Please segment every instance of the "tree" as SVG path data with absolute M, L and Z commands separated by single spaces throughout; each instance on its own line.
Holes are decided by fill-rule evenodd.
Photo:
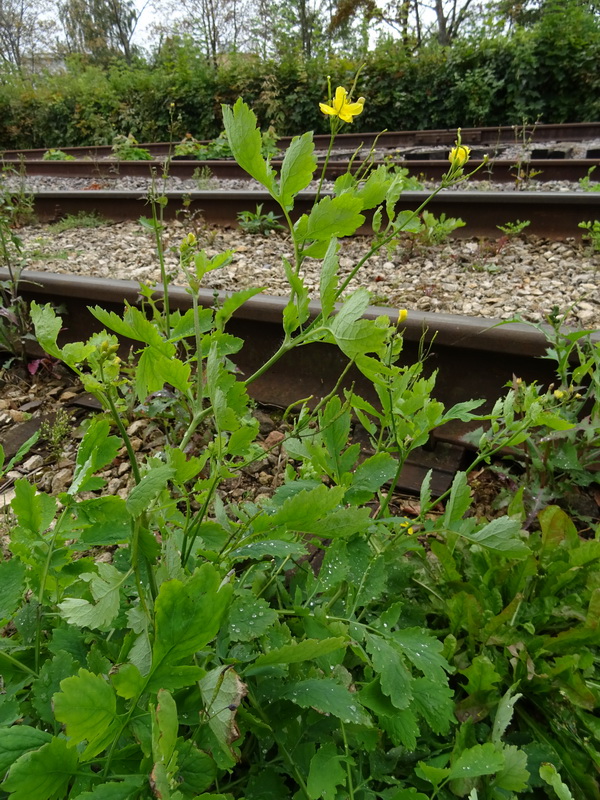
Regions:
M 142 12 L 137 10 L 132 0 L 63 0 L 59 10 L 59 14 L 65 33 L 67 52 L 87 54 L 94 62 L 105 63 L 115 57 L 122 57 L 130 64 L 134 52 L 132 37 Z
M 34 69 L 42 51 L 48 51 L 54 27 L 54 22 L 47 14 L 51 13 L 51 8 L 40 0 L 0 0 L 0 60 L 7 64 L 20 70 L 26 65 Z

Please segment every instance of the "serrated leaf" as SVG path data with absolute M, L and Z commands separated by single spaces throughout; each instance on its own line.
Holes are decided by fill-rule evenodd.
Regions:
M 305 546 L 298 542 L 290 542 L 282 540 L 261 540 L 238 548 L 231 553 L 229 557 L 231 561 L 259 560 L 265 557 L 273 558 L 298 557 L 306 555 L 307 551 Z
M 307 782 L 307 790 L 310 800 L 336 800 L 337 794 L 337 787 L 345 785 L 346 777 L 346 772 L 342 765 L 345 757 L 339 754 L 333 741 L 321 745 L 311 760 Z
M 278 619 L 278 613 L 262 598 L 257 598 L 250 592 L 245 592 L 234 598 L 229 611 L 229 621 L 228 630 L 231 641 L 249 641 L 263 635 Z
M 118 544 L 128 542 L 131 536 L 132 526 L 132 518 L 127 510 L 125 500 L 118 496 L 104 495 L 104 496 L 81 501 L 77 505 L 78 524 L 83 528 L 78 541 L 74 546 L 78 549 L 87 549 L 92 546 L 102 546 Z
M 223 119 L 225 129 L 231 150 L 238 164 L 249 174 L 273 194 L 275 190 L 275 175 L 261 154 L 262 142 L 261 134 L 257 127 L 257 121 L 254 112 L 239 97 L 232 109 L 226 105 L 222 105 Z
M 232 590 L 231 584 L 222 585 L 219 573 L 209 564 L 204 564 L 186 583 L 176 580 L 165 581 L 161 586 L 155 604 L 155 635 L 152 664 L 153 672 L 162 664 L 174 664 L 200 650 L 217 635 L 230 602 Z
M 51 740 L 52 738 L 50 734 L 42 730 L 25 725 L 17 725 L 10 727 L 0 729 L 0 775 L 4 775 L 12 764 L 19 758 L 29 751 L 37 749 Z
M 289 684 L 281 696 L 303 708 L 308 708 L 312 707 L 323 713 L 331 714 L 346 723 L 353 723 L 370 727 L 372 725 L 370 717 L 359 704 L 357 697 L 341 685 L 330 679 L 310 679 Z
M 366 459 L 356 468 L 349 488 L 345 496 L 345 501 L 350 503 L 361 504 L 368 502 L 376 491 L 385 483 L 393 478 L 397 471 L 398 463 L 389 453 L 380 452 Z
M 448 733 L 451 724 L 455 721 L 454 710 L 453 691 L 447 686 L 430 680 L 426 678 L 415 678 L 412 683 L 413 701 L 413 709 L 423 717 L 435 733 L 444 735 Z
M 391 179 L 386 165 L 381 165 L 371 172 L 366 180 L 355 193 L 355 196 L 361 200 L 362 207 L 364 210 L 373 208 L 383 202 L 391 183 Z
M 71 654 L 60 650 L 53 658 L 46 660 L 40 670 L 38 678 L 32 682 L 32 689 L 31 702 L 42 721 L 50 725 L 54 723 L 54 715 L 52 705 L 52 696 L 59 691 L 61 681 L 70 676 L 75 672 L 76 663 Z
M 393 637 L 394 644 L 398 646 L 411 663 L 424 674 L 426 678 L 443 683 L 446 681 L 446 672 L 450 670 L 450 666 L 442 655 L 443 643 L 426 631 L 415 627 L 394 632 Z
M 10 619 L 17 609 L 23 598 L 25 586 L 25 565 L 15 558 L 0 563 L 0 621 L 6 621 Z
M 254 661 L 250 673 L 254 668 L 280 664 L 287 664 L 296 663 L 317 658 L 347 646 L 347 641 L 341 637 L 335 637 L 320 640 L 316 639 L 308 639 L 298 642 L 293 642 L 263 654 Z
M 152 468 L 131 491 L 126 501 L 126 507 L 132 517 L 136 518 L 149 508 L 152 503 L 160 493 L 166 486 L 168 481 L 173 477 L 175 470 L 169 465 L 152 466 Z
M 225 297 L 215 314 L 215 325 L 218 330 L 223 332 L 225 325 L 231 318 L 237 309 L 244 305 L 250 299 L 263 291 L 261 287 L 251 287 L 236 292 Z
M 520 694 L 513 694 L 517 685 L 514 685 L 505 693 L 499 702 L 494 721 L 492 732 L 492 742 L 498 746 L 500 745 L 505 732 L 511 721 L 514 711 L 514 706 L 519 699 L 524 695 Z
M 126 699 L 131 699 L 141 692 L 144 687 L 145 681 L 138 668 L 133 663 L 127 663 L 119 666 L 118 670 L 111 672 L 110 679 L 118 695 Z
M 54 518 L 56 511 L 56 499 L 46 494 L 37 494 L 35 486 L 25 479 L 17 479 L 14 486 L 15 496 L 11 502 L 11 506 L 16 516 L 20 526 L 34 534 L 41 534 L 48 528 Z
M 472 542 L 502 555 L 507 558 L 519 559 L 524 558 L 530 553 L 530 549 L 520 537 L 521 527 L 520 521 L 505 517 L 500 517 L 488 523 L 478 530 L 472 533 L 457 531 L 461 536 Z
M 153 671 L 144 688 L 150 692 L 157 692 L 161 689 L 172 691 L 191 686 L 199 680 L 204 675 L 204 670 L 198 666 L 186 665 L 176 665 L 166 664 L 159 667 Z
M 62 322 L 61 318 L 57 316 L 51 305 L 40 306 L 35 300 L 30 303 L 30 315 L 34 326 L 36 338 L 43 349 L 50 355 L 56 358 L 62 359 L 62 353 L 56 343 L 58 335 L 62 327 Z
M 366 648 L 372 659 L 373 667 L 379 675 L 383 693 L 389 697 L 394 706 L 398 709 L 407 709 L 412 699 L 412 687 L 413 679 L 404 662 L 401 651 L 381 637 L 366 633 Z
M 170 384 L 185 395 L 188 393 L 191 370 L 190 362 L 183 362 L 174 356 L 174 346 L 165 342 L 162 350 L 149 346 L 144 349 L 138 360 L 135 376 L 135 382 L 136 394 L 140 402 L 144 402 L 148 395 L 161 390 L 165 384 Z
M 95 602 L 92 603 L 83 598 L 68 598 L 58 604 L 61 615 L 66 621 L 79 627 L 88 627 L 94 629 L 107 627 L 118 614 L 120 605 L 120 588 L 127 576 L 120 572 L 112 565 L 99 562 L 97 566 L 98 574 L 90 573 L 83 573 L 79 578 L 89 582 L 90 590 Z
M 27 753 L 19 758 L 12 766 L 5 781 L 0 785 L 0 789 L 11 793 L 11 800 L 45 800 L 66 796 L 68 786 L 77 769 L 78 763 L 77 751 L 69 746 L 66 740 L 62 738 L 52 738 L 52 740 L 38 749 Z
M 306 228 L 306 238 L 311 240 L 326 241 L 333 237 L 351 236 L 365 222 L 365 217 L 361 214 L 362 204 L 360 200 L 348 194 L 344 194 L 337 197 L 324 197 L 313 207 L 308 217 Z
M 181 791 L 196 797 L 198 793 L 207 790 L 215 781 L 217 769 L 215 762 L 208 754 L 200 750 L 188 740 L 180 739 L 177 744 L 179 756 L 179 762 L 177 775 L 178 785 Z
M 110 423 L 107 419 L 100 417 L 95 417 L 87 429 L 78 449 L 74 473 L 71 485 L 68 491 L 70 495 L 95 487 L 88 487 L 89 481 L 93 474 L 113 462 L 122 443 L 118 436 L 110 436 Z
M 467 482 L 467 476 L 465 472 L 457 472 L 452 483 L 450 495 L 446 503 L 446 507 L 443 521 L 443 525 L 448 528 L 452 528 L 453 524 L 461 520 L 471 504 L 471 492 Z
M 280 173 L 280 202 L 288 211 L 293 208 L 295 195 L 308 186 L 313 177 L 317 162 L 314 153 L 314 144 L 312 132 L 307 132 L 300 136 L 294 136 L 286 151 Z
M 491 743 L 489 742 L 482 745 L 479 744 L 465 750 L 461 753 L 456 761 L 452 764 L 449 776 L 451 780 L 469 778 L 474 778 L 486 775 L 495 774 L 504 768 L 504 755 Z
M 77 675 L 64 679 L 60 685 L 61 691 L 53 696 L 54 713 L 57 720 L 65 724 L 67 736 L 77 744 L 87 739 L 90 746 L 102 740 L 103 735 L 108 732 L 116 718 L 116 696 L 114 691 L 105 679 L 82 668 Z M 86 754 L 91 757 L 101 751 Z
M 494 779 L 494 786 L 504 791 L 511 792 L 519 792 L 523 791 L 528 787 L 530 774 L 527 768 L 528 759 L 526 751 L 519 750 L 516 746 L 503 746 L 502 752 L 505 760 L 504 767 L 496 775 Z

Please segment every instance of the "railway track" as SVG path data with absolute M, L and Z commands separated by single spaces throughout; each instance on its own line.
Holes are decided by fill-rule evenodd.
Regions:
M 555 239 L 580 236 L 579 222 L 600 218 L 600 193 L 586 193 L 445 191 L 436 196 L 428 207 L 433 214 L 460 217 L 467 225 L 457 231 L 457 235 L 495 237 L 500 235 L 497 225 L 518 220 L 531 220 L 528 233 Z M 81 191 L 41 191 L 34 195 L 34 211 L 41 221 L 50 221 L 68 214 L 83 212 L 95 212 L 109 219 L 117 221 L 136 219 L 149 213 L 147 196 L 139 191 L 95 190 Z M 206 191 L 189 193 L 179 192 L 167 192 L 168 203 L 165 209 L 165 218 L 175 218 L 185 206 L 191 212 L 200 212 L 207 223 L 219 226 L 235 226 L 238 212 L 246 210 L 253 210 L 257 204 L 262 204 L 264 213 L 281 211 L 268 193 L 253 191 Z M 404 192 L 401 199 L 402 209 L 415 210 L 429 196 L 429 192 Z M 315 192 L 304 192 L 296 197 L 294 212 L 296 218 L 311 209 L 315 198 Z M 366 221 L 359 233 L 368 233 L 370 229 L 370 217 L 366 211 Z
M 447 406 L 476 397 L 486 401 L 482 411 L 489 410 L 514 376 L 544 384 L 554 380 L 551 362 L 542 358 L 547 342 L 538 329 L 522 324 L 497 325 L 496 321 L 436 313 L 410 312 L 405 324 L 403 357 L 408 364 L 418 358 L 423 339 L 428 345 L 426 372 L 437 371 L 435 397 Z M 29 271 L 22 274 L 19 293 L 28 301 L 49 302 L 64 309 L 62 342 L 84 340 L 102 327 L 87 309 L 96 305 L 117 313 L 122 311 L 124 300 L 134 305 L 139 299 L 139 285 L 132 281 L 120 281 Z M 284 408 L 301 398 L 311 398 L 316 402 L 331 391 L 347 360 L 337 347 L 316 343 L 294 350 L 248 388 L 257 403 L 270 407 Z M 283 310 L 288 298 L 257 296 L 245 303 L 235 314 L 227 328 L 231 333 L 244 339 L 245 345 L 235 359 L 241 374 L 250 375 L 269 358 L 281 343 Z M 434 469 L 434 489 L 442 493 L 468 457 L 469 447 L 465 437 L 473 425 L 455 422 L 438 430 L 430 443 L 408 465 L 402 479 L 402 487 L 408 491 L 417 491 L 427 471 Z M 377 402 L 370 385 L 356 369 L 347 376 L 347 385 L 353 385 L 356 392 L 372 402 Z M 191 297 L 182 287 L 171 287 L 169 294 L 171 308 L 185 310 L 191 306 Z M 367 310 L 365 317 L 396 316 L 398 310 L 373 307 Z M 199 293 L 200 305 L 206 307 L 215 304 L 215 292 L 208 290 Z M 319 303 L 311 303 L 310 310 L 313 316 L 320 311 Z M 8 271 L 0 269 L 0 280 L 8 280 Z M 123 347 L 126 352 L 134 343 L 123 339 Z
M 503 126 L 460 129 L 463 143 L 472 146 L 494 147 L 504 144 L 513 144 L 523 137 L 523 133 L 537 142 L 579 142 L 600 138 L 600 122 L 583 123 L 545 124 L 525 126 Z M 336 138 L 336 147 L 354 149 L 362 145 L 369 149 L 376 141 L 379 148 L 452 146 L 456 138 L 456 129 L 437 129 L 421 131 L 402 131 L 378 133 L 364 132 L 340 133 Z M 66 153 L 74 157 L 98 159 L 112 156 L 112 147 L 108 145 L 95 145 L 93 146 L 71 147 L 60 148 Z M 40 160 L 46 152 L 46 148 L 5 150 L 2 157 L 6 160 Z M 165 156 L 172 152 L 174 145 L 168 142 L 160 143 L 143 143 L 139 145 L 149 151 L 154 157 Z M 314 135 L 315 147 L 319 150 L 326 150 L 330 140 L 329 135 L 318 135 Z M 292 137 L 280 137 L 277 142 L 280 148 L 285 149 L 289 144 Z M 598 158 L 597 154 L 588 158 Z
M 48 176 L 66 178 L 87 178 L 90 183 L 124 177 L 138 177 L 149 178 L 153 175 L 162 175 L 164 161 L 119 161 L 107 159 L 87 160 L 80 159 L 73 161 L 58 161 L 26 160 L 22 162 L 22 173 L 28 176 Z M 591 168 L 600 166 L 600 159 L 569 159 L 563 160 L 538 158 L 526 161 L 527 172 L 540 182 L 557 181 L 568 181 L 574 183 L 587 176 Z M 234 160 L 174 160 L 168 164 L 168 176 L 181 179 L 193 179 L 199 174 L 208 174 L 219 179 L 247 179 L 247 175 Z M 473 175 L 472 180 L 518 184 L 519 180 L 518 166 L 514 160 L 491 159 L 484 164 L 481 158 L 471 158 L 470 169 L 481 168 Z M 448 161 L 439 157 L 435 159 L 422 159 L 398 160 L 393 162 L 408 170 L 408 174 L 424 180 L 438 180 L 448 171 Z M 324 176 L 332 181 L 347 170 L 348 161 L 337 159 L 329 162 Z M 270 164 L 278 174 L 282 161 L 274 159 Z M 382 160 L 375 160 L 373 167 L 386 163 Z M 5 165 L 15 163 L 8 160 Z

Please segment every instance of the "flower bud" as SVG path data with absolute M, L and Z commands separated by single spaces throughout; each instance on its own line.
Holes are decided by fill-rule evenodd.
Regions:
M 407 319 L 408 313 L 407 309 L 400 309 L 398 315 L 397 325 L 401 324 Z
M 470 154 L 470 149 L 467 145 L 457 144 L 450 152 L 448 159 L 450 162 L 453 169 L 461 169 L 468 162 Z

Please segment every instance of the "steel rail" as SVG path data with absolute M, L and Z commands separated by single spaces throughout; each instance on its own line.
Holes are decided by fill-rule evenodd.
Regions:
M 466 144 L 490 146 L 519 143 L 521 139 L 521 132 L 525 129 L 525 135 L 537 142 L 560 141 L 583 141 L 600 137 L 600 122 L 582 122 L 576 123 L 542 124 L 507 126 L 495 126 L 476 128 L 461 128 L 462 141 Z M 424 146 L 452 145 L 456 138 L 456 128 L 413 131 L 398 131 L 379 134 L 371 132 L 356 132 L 339 134 L 336 140 L 338 147 L 356 148 L 362 145 L 369 148 L 377 139 L 379 147 Z M 112 156 L 112 148 L 109 144 L 96 146 L 62 147 L 63 152 L 75 156 L 98 158 Z M 41 159 L 48 148 L 4 150 L 3 156 L 5 160 L 32 159 Z M 148 149 L 154 156 L 167 155 L 172 152 L 176 143 L 161 142 L 163 143 L 142 143 L 138 146 Z M 317 134 L 314 138 L 317 149 L 326 150 L 330 138 L 328 134 Z M 287 147 L 292 137 L 285 136 L 278 139 L 279 146 L 283 148 Z
M 442 191 L 427 206 L 433 213 L 462 218 L 467 224 L 456 232 L 461 237 L 477 236 L 496 237 L 500 235 L 497 225 L 518 220 L 530 220 L 529 233 L 556 239 L 580 236 L 578 222 L 600 218 L 600 193 L 587 193 Z M 40 191 L 34 195 L 34 211 L 41 221 L 50 221 L 66 215 L 92 211 L 115 221 L 136 219 L 149 213 L 148 197 L 139 191 L 95 190 L 66 191 Z M 164 210 L 165 218 L 173 218 L 183 210 L 185 201 L 188 211 L 201 213 L 207 223 L 222 226 L 235 226 L 238 212 L 253 210 L 257 204 L 262 204 L 264 213 L 281 211 L 268 193 L 247 191 L 206 191 L 201 192 L 166 192 L 168 202 Z M 416 210 L 430 194 L 426 192 L 406 192 L 401 196 L 400 209 Z M 315 192 L 302 192 L 296 197 L 293 218 L 310 211 L 315 199 Z M 365 223 L 359 233 L 370 233 L 371 212 L 365 212 Z
M 437 313 L 411 311 L 403 325 L 402 363 L 413 363 L 426 349 L 425 375 L 436 373 L 434 396 L 447 407 L 474 398 L 485 400 L 480 413 L 489 412 L 508 384 L 517 377 L 547 386 L 554 378 L 551 362 L 541 358 L 547 345 L 544 335 L 533 326 Z M 88 309 L 96 305 L 120 315 L 126 302 L 135 306 L 140 300 L 139 286 L 136 282 L 100 279 L 93 277 L 26 271 L 21 276 L 18 293 L 27 301 L 48 302 L 60 307 L 64 322 L 59 343 L 85 340 L 103 327 Z M 273 365 L 269 371 L 248 386 L 250 394 L 261 405 L 285 408 L 303 398 L 314 404 L 332 391 L 348 360 L 336 346 L 320 343 L 296 348 Z M 283 310 L 289 298 L 256 295 L 238 309 L 228 324 L 228 331 L 244 340 L 244 345 L 233 359 L 242 376 L 250 376 L 274 354 L 281 343 Z M 400 485 L 405 490 L 417 492 L 428 470 L 433 469 L 433 492 L 439 494 L 447 489 L 455 472 L 465 464 L 468 435 L 479 424 L 454 421 L 435 431 L 428 446 L 414 455 L 404 469 Z M 371 384 L 357 369 L 351 369 L 343 384 L 376 405 L 378 400 Z M 192 306 L 191 294 L 182 287 L 169 287 L 170 308 L 184 311 Z M 227 293 L 202 290 L 198 294 L 200 307 L 210 307 L 222 302 Z M 398 310 L 371 306 L 363 316 L 371 319 L 386 315 L 395 320 Z M 139 348 L 141 344 L 120 337 L 122 356 Z M 320 312 L 320 305 L 313 301 L 309 308 L 312 319 Z M 0 268 L 0 280 L 8 280 L 8 271 Z M 162 296 L 162 286 L 156 288 L 157 303 Z
M 23 162 L 22 174 L 29 176 L 46 176 L 66 178 L 84 177 L 93 183 L 124 177 L 163 177 L 164 162 L 99 160 L 52 161 L 33 160 Z M 527 160 L 520 165 L 527 175 L 535 175 L 536 181 L 544 182 L 559 180 L 575 182 L 587 175 L 591 168 L 600 166 L 600 159 L 548 159 Z M 184 179 L 193 179 L 199 170 L 212 177 L 222 179 L 248 179 L 248 175 L 234 160 L 183 161 L 171 161 L 167 170 L 169 177 Z M 470 159 L 469 169 L 481 168 L 471 180 L 518 183 L 518 166 L 513 160 L 492 159 L 483 164 L 482 159 Z M 408 174 L 430 180 L 439 180 L 448 170 L 448 161 L 441 159 L 413 159 L 409 160 L 395 159 L 393 163 L 408 170 Z M 325 175 L 327 179 L 334 179 L 347 171 L 349 162 L 337 159 L 329 162 Z M 270 164 L 278 174 L 282 164 L 281 160 L 274 160 Z M 377 160 L 372 164 L 374 168 L 390 162 Z

